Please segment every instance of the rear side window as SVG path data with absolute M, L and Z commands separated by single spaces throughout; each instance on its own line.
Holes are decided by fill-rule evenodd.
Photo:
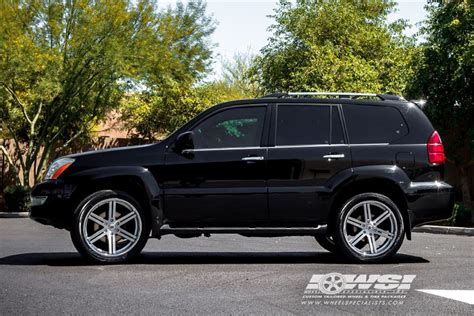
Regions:
M 330 106 L 296 105 L 278 105 L 276 132 L 276 146 L 292 145 L 329 144 L 330 138 Z
M 391 107 L 379 106 L 357 105 L 344 105 L 343 107 L 346 124 L 349 136 L 350 142 L 354 144 L 375 143 L 390 143 L 408 134 L 408 130 L 406 123 L 401 114 L 397 109 Z

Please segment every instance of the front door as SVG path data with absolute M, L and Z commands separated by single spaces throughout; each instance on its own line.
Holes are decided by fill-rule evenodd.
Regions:
M 351 164 L 350 151 L 345 139 L 338 105 L 281 104 L 277 106 L 276 115 L 273 120 L 273 147 L 269 147 L 268 158 L 268 171 L 269 207 L 270 219 L 275 222 L 300 222 L 304 225 L 311 221 L 317 221 L 327 218 L 327 205 L 330 179 L 340 170 L 350 168 Z
M 205 225 L 223 225 L 228 226 L 241 225 L 250 222 L 267 220 L 268 216 L 266 185 L 266 169 L 267 149 L 261 146 L 263 137 L 266 112 L 266 105 L 257 106 L 240 106 L 218 110 L 203 119 L 192 128 L 194 140 L 194 149 L 188 150 L 183 154 L 170 151 L 166 154 L 164 177 L 164 206 L 165 216 L 168 220 L 181 224 L 201 222 Z

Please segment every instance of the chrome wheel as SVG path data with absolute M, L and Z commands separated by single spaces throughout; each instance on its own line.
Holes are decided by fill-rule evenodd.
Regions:
M 343 221 L 343 236 L 348 246 L 354 251 L 360 255 L 370 257 L 382 255 L 391 249 L 397 239 L 399 232 L 399 225 L 404 223 L 398 223 L 398 219 L 393 210 L 385 204 L 376 200 L 365 200 L 354 205 L 347 213 Z
M 142 223 L 140 215 L 136 208 L 131 203 L 119 198 L 110 198 L 99 201 L 91 207 L 83 217 L 79 231 L 84 242 L 88 247 L 92 251 L 99 255 L 107 257 L 118 257 L 130 251 L 139 241 L 142 230 Z

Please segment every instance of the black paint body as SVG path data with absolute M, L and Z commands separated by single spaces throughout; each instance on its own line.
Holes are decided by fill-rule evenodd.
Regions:
M 260 99 L 234 101 L 218 105 L 202 113 L 161 142 L 151 145 L 114 149 L 71 155 L 76 161 L 56 180 L 49 180 L 35 186 L 31 195 L 48 197 L 44 205 L 32 207 L 31 217 L 40 222 L 69 230 L 73 213 L 81 200 L 98 189 L 131 189 L 133 194 L 150 213 L 150 218 L 153 222 L 153 235 L 159 236 L 160 227 L 166 224 L 170 227 L 305 227 L 329 223 L 341 198 L 365 190 L 391 192 L 403 210 L 407 228 L 426 222 L 450 217 L 453 205 L 453 188 L 442 181 L 443 166 L 433 166 L 428 163 L 426 143 L 434 130 L 430 122 L 418 107 L 406 101 L 296 98 L 262 98 Z M 220 111 L 238 107 L 263 107 L 264 121 L 261 142 L 256 146 L 237 148 L 197 149 L 178 152 L 173 148 L 178 135 L 191 130 Z M 276 125 L 292 118 L 278 116 L 280 106 L 305 106 L 328 107 L 331 132 L 326 143 L 290 146 L 278 144 Z M 396 139 L 387 143 L 355 143 L 348 132 L 347 107 L 371 108 L 376 107 L 390 107 L 399 112 L 404 121 Z M 350 124 L 360 124 L 359 130 L 367 124 L 388 124 L 384 121 L 362 121 Z M 327 155 L 341 155 L 336 159 L 323 158 Z M 259 157 L 260 160 L 241 160 L 247 157 Z

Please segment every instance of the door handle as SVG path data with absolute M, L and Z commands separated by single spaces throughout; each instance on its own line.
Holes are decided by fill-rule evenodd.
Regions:
M 323 158 L 328 159 L 341 159 L 346 157 L 344 156 L 346 155 L 342 154 L 336 153 L 338 154 L 328 154 L 323 156 Z
M 264 160 L 264 157 L 262 156 L 251 156 L 247 157 L 244 157 L 240 160 L 245 161 L 259 161 Z

